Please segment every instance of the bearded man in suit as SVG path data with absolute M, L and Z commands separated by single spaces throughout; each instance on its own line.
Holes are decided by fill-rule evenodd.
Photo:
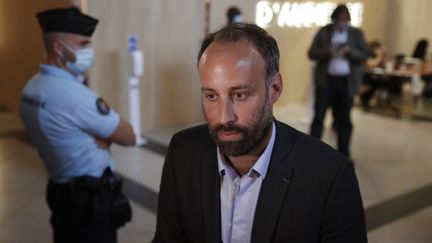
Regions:
M 276 41 L 264 30 L 253 24 L 232 24 L 208 36 L 203 42 L 198 57 L 198 66 L 200 77 L 203 109 L 208 124 L 182 130 L 172 137 L 163 170 L 159 198 L 156 233 L 153 242 L 226 243 L 310 242 L 335 243 L 360 243 L 367 242 L 363 207 L 358 185 L 353 167 L 346 157 L 316 139 L 302 133 L 276 120 L 272 114 L 272 106 L 278 100 L 283 88 L 282 78 L 279 72 L 279 52 Z

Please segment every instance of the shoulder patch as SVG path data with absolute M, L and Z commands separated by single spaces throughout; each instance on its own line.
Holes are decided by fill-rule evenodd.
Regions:
M 99 97 L 96 101 L 96 106 L 99 113 L 103 115 L 108 115 L 110 112 L 110 108 L 108 104 L 103 98 Z

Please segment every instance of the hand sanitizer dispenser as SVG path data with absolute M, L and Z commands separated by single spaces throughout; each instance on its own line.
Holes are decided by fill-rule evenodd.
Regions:
M 128 59 L 128 66 L 129 70 L 128 73 L 129 95 L 129 119 L 134 130 L 136 138 L 136 145 L 141 146 L 147 143 L 146 139 L 143 138 L 141 134 L 141 120 L 140 97 L 140 76 L 142 76 L 144 72 L 144 56 L 142 52 L 138 49 L 137 42 L 137 37 L 134 35 L 130 35 L 128 39 L 129 48 Z

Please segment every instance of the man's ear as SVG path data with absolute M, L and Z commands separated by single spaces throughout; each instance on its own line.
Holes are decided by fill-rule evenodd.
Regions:
M 76 58 L 75 55 L 72 51 L 65 47 L 65 45 L 59 40 L 57 39 L 53 41 L 53 50 L 55 54 L 63 59 L 74 63 Z
M 276 73 L 270 83 L 269 88 L 269 95 L 271 104 L 274 104 L 279 98 L 282 92 L 283 88 L 283 83 L 281 74 L 279 73 L 280 72 Z
M 64 48 L 60 41 L 56 39 L 52 41 L 52 50 L 55 54 L 63 59 L 64 59 Z

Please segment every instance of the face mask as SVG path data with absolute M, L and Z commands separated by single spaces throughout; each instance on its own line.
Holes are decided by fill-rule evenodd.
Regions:
M 72 49 L 70 48 L 65 45 L 67 49 L 75 54 L 75 62 L 66 61 L 66 67 L 73 73 L 77 75 L 85 72 L 92 66 L 94 59 L 94 49 L 92 48 L 85 48 L 74 51 L 70 50 Z
M 233 17 L 233 23 L 238 23 L 243 22 L 243 16 L 241 15 L 237 15 Z
M 75 50 L 75 55 L 76 59 L 75 62 L 66 62 L 66 65 L 68 69 L 72 72 L 76 74 L 81 74 L 85 72 L 92 66 L 94 59 L 94 52 L 93 48 L 83 48 L 85 49 L 80 49 L 76 51 Z

